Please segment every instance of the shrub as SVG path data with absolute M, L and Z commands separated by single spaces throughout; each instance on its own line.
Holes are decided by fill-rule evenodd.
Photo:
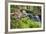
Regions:
M 14 16 L 11 21 L 11 28 L 37 28 L 41 27 L 41 23 L 28 18 L 29 17 L 25 17 L 18 20 L 14 19 Z

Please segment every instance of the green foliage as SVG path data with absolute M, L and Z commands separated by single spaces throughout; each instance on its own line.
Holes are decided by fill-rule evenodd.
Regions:
M 31 19 L 27 17 L 22 18 L 18 20 L 14 17 L 16 16 L 11 16 L 11 21 L 10 26 L 11 24 L 11 29 L 18 28 L 37 28 L 41 27 L 41 23 L 32 19 Z M 21 6 L 17 5 L 11 5 L 10 8 L 11 12 L 9 13 L 14 13 L 14 11 L 18 8 L 20 8 L 22 11 L 24 9 L 25 10 L 29 12 L 29 13 L 32 12 L 32 15 L 41 15 L 41 7 L 39 6 L 32 6 L 20 5 Z
M 39 28 L 41 26 L 40 22 L 38 22 L 28 18 L 29 17 L 24 17 L 26 18 L 22 18 L 18 20 L 14 19 L 16 20 L 12 19 L 11 22 L 11 28 Z

